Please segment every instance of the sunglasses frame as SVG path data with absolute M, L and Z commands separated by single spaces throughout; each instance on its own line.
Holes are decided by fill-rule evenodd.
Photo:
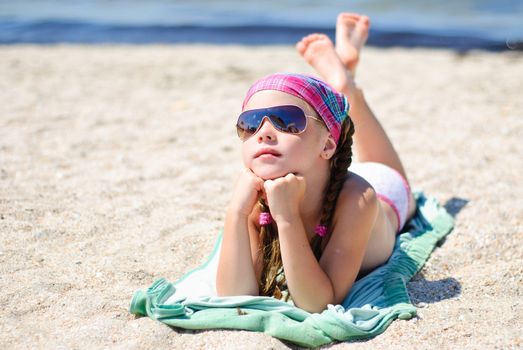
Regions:
M 322 119 L 312 116 L 306 115 L 302 108 L 294 105 L 280 105 L 266 108 L 254 109 L 245 111 L 240 114 L 237 121 L 236 126 L 237 133 L 240 140 L 244 141 L 253 136 L 257 133 L 263 124 L 264 120 L 267 119 L 276 130 L 280 132 L 294 135 L 298 135 L 302 133 L 307 129 L 308 125 L 308 118 L 310 118 L 322 123 L 324 123 Z M 301 129 L 299 132 L 291 132 L 283 130 L 275 123 L 271 117 L 278 115 L 275 113 L 270 113 L 271 110 L 277 110 L 283 107 L 291 107 L 295 108 L 300 111 L 305 119 L 305 124 L 302 131 Z M 240 118 L 246 113 L 251 113 L 254 111 L 267 111 L 268 113 L 263 116 L 260 121 L 255 131 L 251 134 L 244 130 L 239 127 Z

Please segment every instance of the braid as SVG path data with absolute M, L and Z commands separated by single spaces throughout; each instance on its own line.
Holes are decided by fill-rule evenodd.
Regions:
M 354 133 L 354 124 L 348 115 L 342 124 L 340 136 L 336 150 L 331 160 L 331 166 L 330 177 L 325 192 L 320 221 L 320 225 L 326 226 L 328 233 L 330 228 L 337 200 L 342 187 L 349 167 L 352 161 L 352 145 L 353 141 L 352 137 Z M 316 235 L 311 242 L 313 252 L 318 260 L 320 259 L 322 252 L 323 237 Z M 329 239 L 329 233 L 324 238 Z

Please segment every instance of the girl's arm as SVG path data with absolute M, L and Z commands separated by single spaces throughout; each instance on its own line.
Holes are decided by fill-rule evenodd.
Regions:
M 248 216 L 231 209 L 227 211 L 226 216 L 216 283 L 217 291 L 219 296 L 234 295 L 258 295 L 258 284 L 256 278 L 252 260 L 248 226 Z
M 258 284 L 251 254 L 251 241 L 249 237 L 250 228 L 249 217 L 258 198 L 263 188 L 263 181 L 255 175 L 249 170 L 245 169 L 240 176 L 237 182 L 234 193 L 228 208 L 226 216 L 216 279 L 216 286 L 218 295 L 222 296 L 231 295 L 258 295 Z
M 320 312 L 326 308 L 327 304 L 340 304 L 347 294 L 359 272 L 369 237 L 377 215 L 378 203 L 374 190 L 363 180 L 349 181 L 339 195 L 336 212 L 340 214 L 335 217 L 331 237 L 319 263 L 311 250 L 303 224 L 299 215 L 287 215 L 278 218 L 277 223 L 279 232 L 281 252 L 287 283 L 294 302 L 298 306 L 310 312 Z
M 345 183 L 337 202 L 335 216 L 333 220 L 331 237 L 323 252 L 320 262 L 321 267 L 329 277 L 333 284 L 334 294 L 333 304 L 340 304 L 347 295 L 360 271 L 370 237 L 378 216 L 379 208 L 379 201 L 373 188 L 365 180 L 358 176 L 351 176 L 349 181 Z
M 293 301 L 295 305 L 310 312 L 320 312 L 325 309 L 326 305 L 333 302 L 334 298 L 334 291 L 332 283 L 328 275 L 322 270 L 311 249 L 301 218 L 297 216 L 281 220 L 277 222 L 279 232 L 281 255 L 287 283 Z

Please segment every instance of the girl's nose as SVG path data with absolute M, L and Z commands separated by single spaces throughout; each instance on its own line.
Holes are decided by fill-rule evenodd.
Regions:
M 260 127 L 257 133 L 257 138 L 258 142 L 268 141 L 272 141 L 276 140 L 276 135 L 277 131 L 268 119 L 269 118 L 264 118 Z

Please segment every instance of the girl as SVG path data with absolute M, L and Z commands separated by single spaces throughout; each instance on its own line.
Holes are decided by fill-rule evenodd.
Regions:
M 310 312 L 321 312 L 329 304 L 341 304 L 358 275 L 366 273 L 387 261 L 392 252 L 396 235 L 415 211 L 415 204 L 400 160 L 385 132 L 365 101 L 362 91 L 355 85 L 354 76 L 361 49 L 368 36 L 369 18 L 357 14 L 343 13 L 338 16 L 336 28 L 336 48 L 325 34 L 311 34 L 297 43 L 297 50 L 328 84 L 308 76 L 293 74 L 275 74 L 261 79 L 249 89 L 237 122 L 238 134 L 242 142 L 243 159 L 245 167 L 238 180 L 226 216 L 216 283 L 218 295 L 263 295 L 289 298 L 289 293 L 295 305 Z M 351 164 L 353 145 L 359 163 Z

